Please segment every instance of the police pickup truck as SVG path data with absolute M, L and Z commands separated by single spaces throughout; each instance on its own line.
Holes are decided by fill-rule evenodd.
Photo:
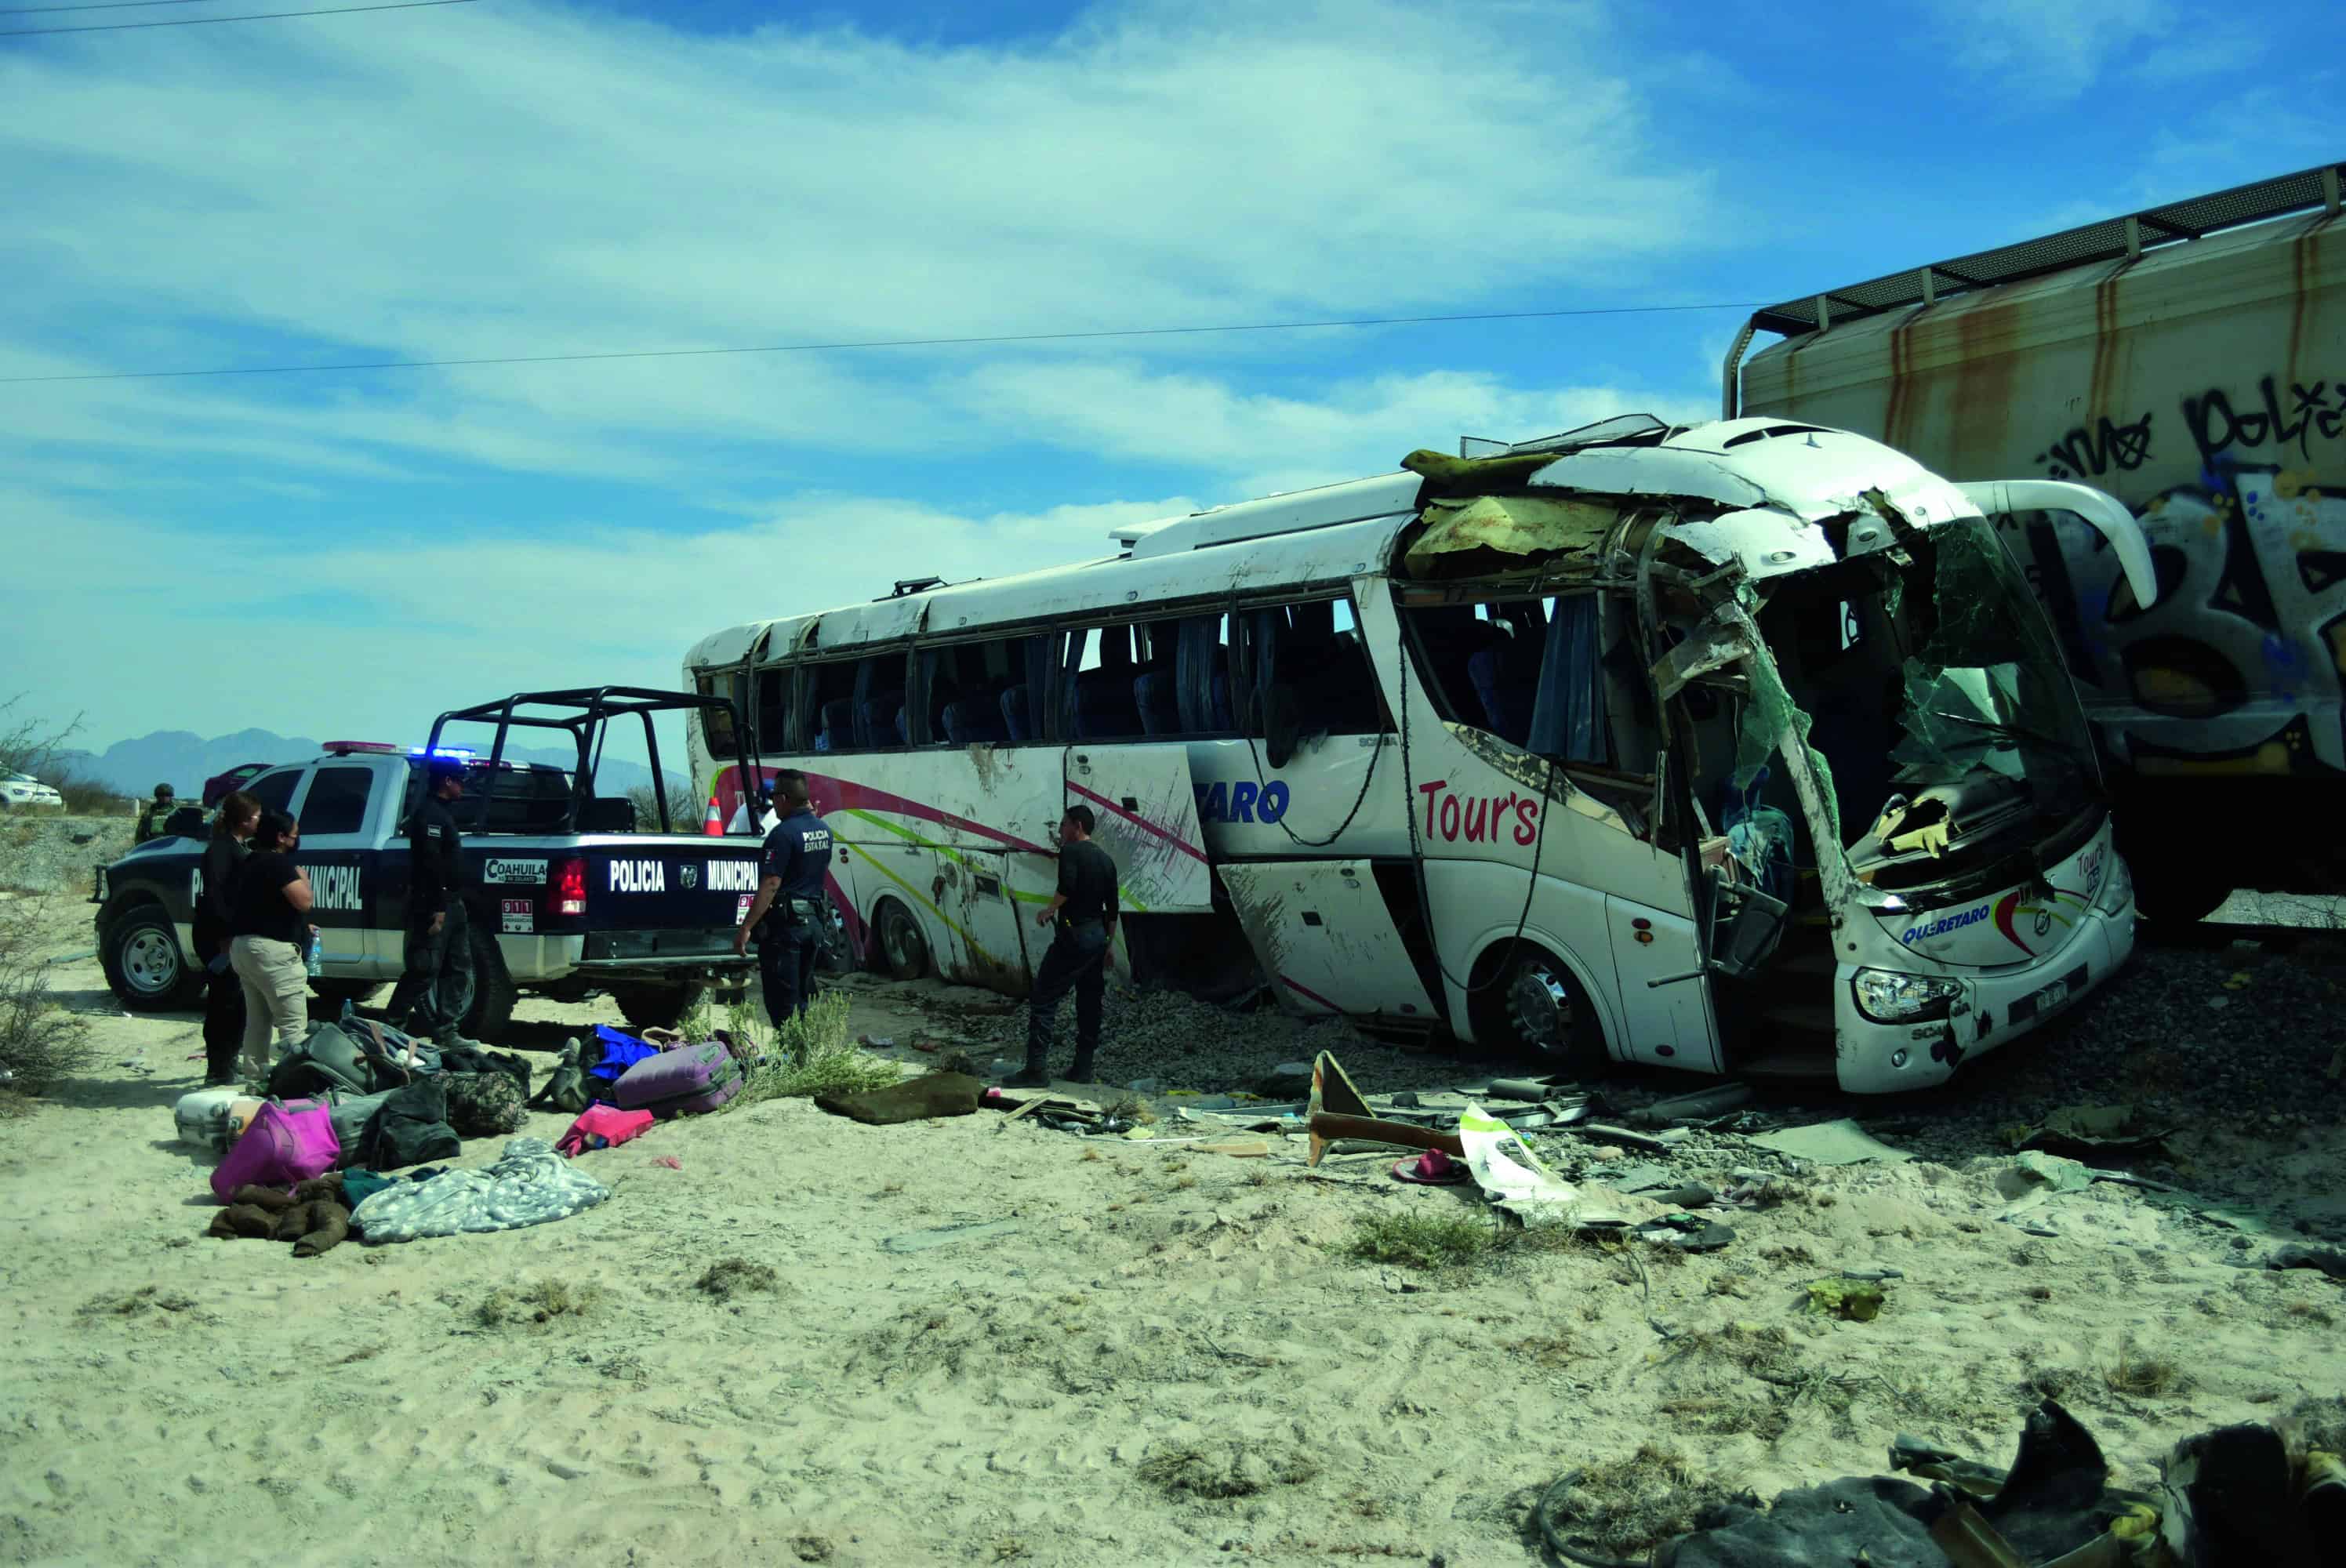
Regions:
M 314 759 L 271 768 L 242 785 L 267 808 L 290 812 L 301 829 L 295 858 L 308 871 L 315 899 L 311 919 L 321 931 L 322 973 L 311 985 L 323 998 L 365 1000 L 403 973 L 409 883 L 408 818 L 421 799 L 426 755 L 460 755 L 466 765 L 465 798 L 454 806 L 467 863 L 477 995 L 463 1031 L 473 1038 L 498 1038 L 521 992 L 572 1002 L 603 992 L 635 1026 L 673 1023 L 709 988 L 739 993 L 755 966 L 732 953 L 733 934 L 758 889 L 759 839 L 671 832 L 663 789 L 653 824 L 638 824 L 633 802 L 594 793 L 604 725 L 617 717 L 642 716 L 655 778 L 660 778 L 652 713 L 723 704 L 690 694 L 606 688 L 523 696 L 441 717 L 427 748 L 334 741 Z M 193 1006 L 204 979 L 190 937 L 204 841 L 173 835 L 150 840 L 96 873 L 97 951 L 111 987 L 127 1007 L 149 1011 Z M 568 731 L 578 744 L 576 769 L 506 759 L 505 732 L 517 725 Z M 468 723 L 497 726 L 488 757 L 444 745 L 444 730 Z

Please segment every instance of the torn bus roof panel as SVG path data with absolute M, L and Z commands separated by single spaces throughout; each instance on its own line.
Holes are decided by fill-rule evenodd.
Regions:
M 1405 552 L 1404 567 L 1418 578 L 1473 572 L 1475 565 L 1463 558 L 1485 551 L 1523 558 L 1545 557 L 1569 567 L 1577 564 L 1593 575 L 1601 545 L 1618 518 L 1618 510 L 1610 504 L 1546 497 L 1484 495 L 1462 503 L 1433 502 L 1425 508 L 1425 527 Z

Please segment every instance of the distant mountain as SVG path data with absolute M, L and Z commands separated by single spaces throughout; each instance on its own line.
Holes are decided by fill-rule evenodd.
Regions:
M 248 762 L 296 762 L 320 754 L 321 742 L 308 738 L 280 736 L 267 730 L 249 729 L 207 739 L 186 731 L 160 731 L 112 745 L 101 753 L 76 750 L 59 751 L 55 762 L 79 776 L 93 779 L 133 798 L 146 798 L 157 783 L 169 783 L 182 799 L 198 799 L 206 779 Z M 607 794 L 626 792 L 652 782 L 648 767 L 607 755 L 597 778 L 601 790 Z M 544 763 L 569 769 L 576 759 L 567 750 L 510 747 L 507 755 L 515 760 Z

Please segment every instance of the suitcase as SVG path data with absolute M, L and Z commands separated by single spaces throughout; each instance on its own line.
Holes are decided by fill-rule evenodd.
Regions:
M 631 1064 L 615 1084 L 609 1099 L 622 1110 L 648 1110 L 660 1117 L 713 1111 L 738 1095 L 745 1083 L 739 1062 L 722 1041 L 710 1041 L 667 1050 Z
M 204 1088 L 181 1095 L 175 1105 L 175 1120 L 179 1142 L 218 1155 L 224 1153 L 231 1140 L 231 1108 L 247 1096 L 240 1086 Z

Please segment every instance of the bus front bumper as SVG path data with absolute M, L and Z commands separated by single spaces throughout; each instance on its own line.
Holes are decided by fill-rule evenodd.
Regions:
M 2130 898 L 2115 911 L 2089 910 L 2074 938 L 2043 962 L 1963 978 L 1963 990 L 1943 1019 L 1888 1023 L 1870 1017 L 1859 1007 L 1854 988 L 1856 967 L 1843 963 L 1835 976 L 1836 1079 L 1841 1089 L 1851 1094 L 1893 1094 L 1925 1089 L 1948 1081 L 1963 1064 L 2037 1030 L 2106 982 L 2125 963 L 2135 944 L 2136 906 Z

